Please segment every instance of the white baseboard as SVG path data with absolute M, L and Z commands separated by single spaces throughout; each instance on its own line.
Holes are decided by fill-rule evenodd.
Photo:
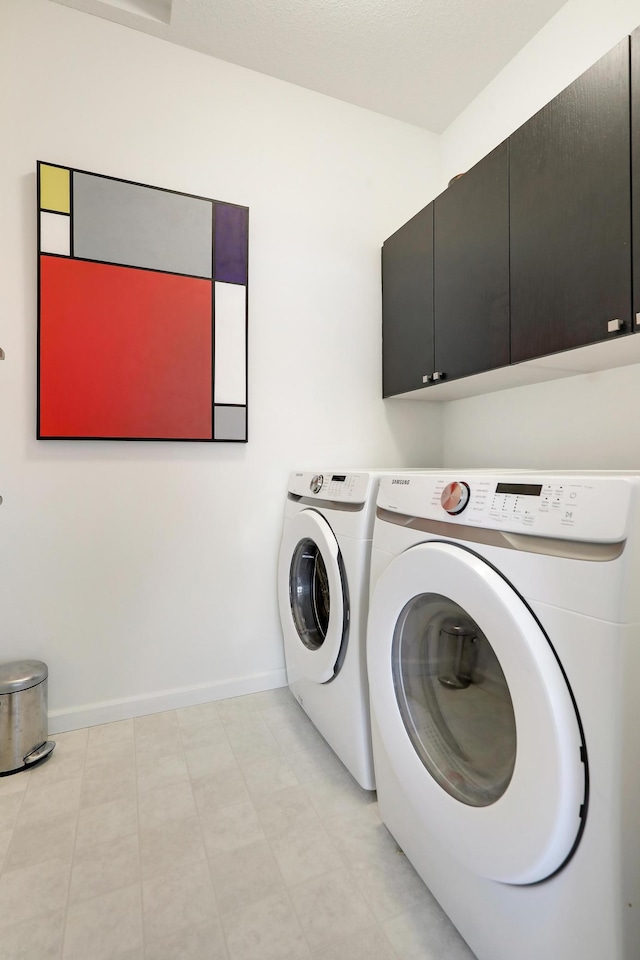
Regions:
M 287 686 L 286 672 L 283 668 L 262 674 L 229 680 L 219 683 L 179 689 L 148 695 L 82 705 L 75 707 L 50 711 L 48 715 L 48 725 L 49 735 L 175 709 L 244 695 Z

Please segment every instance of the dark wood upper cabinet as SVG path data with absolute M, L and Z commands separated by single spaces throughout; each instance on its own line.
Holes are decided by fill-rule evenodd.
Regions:
M 424 376 L 433 372 L 433 204 L 432 202 L 388 239 L 382 246 L 382 278 L 383 396 L 386 397 L 424 387 Z
M 511 363 L 529 359 L 619 336 L 618 323 L 624 333 L 631 332 L 631 230 L 629 38 L 625 39 L 510 137 L 510 167 Z
M 383 249 L 383 395 L 387 397 L 428 387 L 428 398 L 445 399 L 512 384 L 511 365 L 623 337 L 640 329 L 640 32 L 638 28 L 461 178 L 385 242 Z M 612 367 L 640 352 L 640 337 L 633 337 L 624 344 L 580 351 L 571 362 L 576 372 Z M 471 380 L 439 388 L 438 381 L 461 381 L 470 376 Z M 538 368 L 528 364 L 528 378 Z
M 631 36 L 631 140 L 632 162 L 632 211 L 633 239 L 632 243 L 633 253 L 633 315 L 635 319 L 635 329 L 638 330 L 640 310 L 640 27 Z
M 435 365 L 435 370 L 448 380 L 482 372 L 510 364 L 509 327 L 509 224 L 508 143 L 504 142 L 434 200 Z

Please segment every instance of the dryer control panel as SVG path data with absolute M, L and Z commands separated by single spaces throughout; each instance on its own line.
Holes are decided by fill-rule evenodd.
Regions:
M 371 476 L 366 473 L 342 473 L 311 471 L 299 471 L 291 474 L 288 489 L 289 493 L 299 496 L 327 501 L 360 504 L 365 503 L 369 495 L 371 480 Z
M 626 537 L 632 493 L 640 488 L 640 476 L 569 474 L 563 475 L 541 474 L 483 474 L 460 476 L 442 473 L 416 475 L 402 474 L 381 477 L 377 504 L 379 508 L 414 517 L 525 534 L 585 541 L 618 542 Z

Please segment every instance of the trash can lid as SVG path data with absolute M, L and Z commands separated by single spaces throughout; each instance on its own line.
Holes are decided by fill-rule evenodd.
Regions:
M 48 668 L 44 662 L 37 660 L 22 660 L 8 663 L 0 664 L 0 695 L 16 692 L 27 689 L 40 683 L 48 677 Z

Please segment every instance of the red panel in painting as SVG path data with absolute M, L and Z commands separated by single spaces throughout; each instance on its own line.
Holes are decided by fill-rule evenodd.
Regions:
M 153 439 L 212 439 L 212 352 L 211 281 L 59 257 L 40 256 L 40 437 L 148 438 Z

